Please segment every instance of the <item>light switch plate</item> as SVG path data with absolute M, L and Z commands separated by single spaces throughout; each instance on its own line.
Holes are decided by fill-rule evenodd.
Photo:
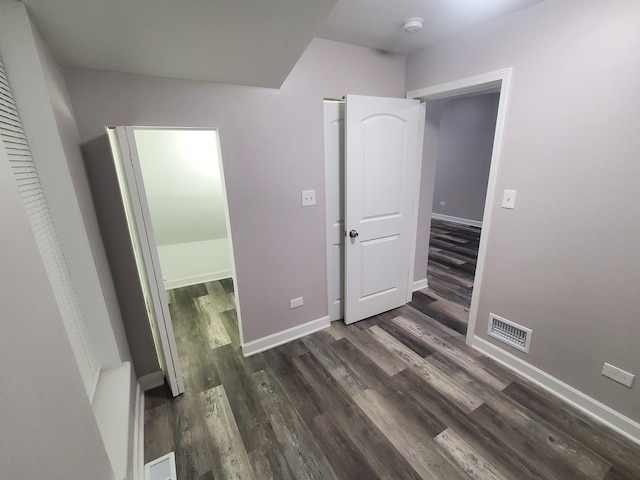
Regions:
M 306 190 L 308 191 L 303 191 L 301 192 L 302 196 L 302 205 L 303 207 L 316 205 L 316 191 L 314 190 Z
M 504 194 L 502 204 L 502 208 L 509 209 L 514 209 L 515 207 L 516 198 L 517 192 L 516 190 L 504 190 Z

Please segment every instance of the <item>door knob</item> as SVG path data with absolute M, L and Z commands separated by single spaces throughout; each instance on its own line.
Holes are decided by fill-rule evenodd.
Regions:
M 356 230 L 352 229 L 349 233 L 350 238 L 356 238 L 359 234 Z

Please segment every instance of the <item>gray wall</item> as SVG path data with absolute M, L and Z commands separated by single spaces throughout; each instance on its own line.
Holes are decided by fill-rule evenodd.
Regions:
M 448 99 L 427 102 L 426 108 L 425 129 L 423 141 L 423 153 L 421 173 L 416 239 L 416 247 L 414 269 L 414 281 L 425 280 L 427 276 L 428 254 L 434 193 L 434 184 L 440 135 L 440 120 L 443 109 L 449 103 Z
M 108 137 L 104 134 L 83 146 L 91 189 L 99 215 L 98 219 L 103 242 L 108 256 L 110 271 L 113 276 L 127 339 L 131 347 L 131 357 L 138 378 L 150 374 L 157 372 L 161 369 L 157 355 L 153 354 L 155 350 L 154 340 L 148 320 L 148 315 L 144 297 L 143 288 L 139 279 L 135 255 L 130 236 L 124 207 L 117 189 L 118 181 L 114 162 L 111 155 Z
M 397 97 L 404 96 L 405 57 L 315 38 L 279 90 L 215 84 L 77 69 L 66 69 L 65 74 L 83 142 L 90 142 L 104 133 L 104 125 L 148 125 L 214 127 L 219 128 L 227 188 L 245 341 L 250 341 L 327 315 L 323 125 L 323 97 L 339 98 L 348 93 Z M 317 189 L 317 206 L 303 209 L 300 204 L 300 191 Z M 304 307 L 289 310 L 289 299 L 304 296 Z
M 10 172 L 2 143 L 0 143 L 0 217 L 3 223 L 3 231 L 0 237 L 0 263 L 2 270 L 0 277 L 0 304 L 2 308 L 2 334 L 0 338 L 0 364 L 2 368 L 2 380 L 0 384 L 0 465 L 2 469 L 2 478 L 40 480 L 59 478 L 74 480 L 98 479 L 113 480 L 113 475 L 83 383 L 36 244 L 14 181 Z
M 490 167 L 498 104 L 499 94 L 495 93 L 460 98 L 449 101 L 441 113 L 439 145 L 434 187 L 433 212 L 439 214 L 475 221 L 482 222 Z M 447 202 L 443 207 L 439 202 Z
M 640 303 L 640 223 L 638 219 L 640 164 L 640 96 L 638 92 L 640 37 L 640 3 L 635 0 L 597 1 L 561 0 L 539 4 L 409 56 L 407 63 L 407 90 L 429 86 L 513 66 L 513 80 L 497 186 L 498 195 L 485 207 L 492 209 L 485 268 L 483 273 L 476 335 L 502 347 L 485 335 L 489 311 L 534 329 L 530 355 L 510 352 L 636 421 L 640 420 L 640 385 L 629 389 L 600 376 L 604 360 L 639 375 Z M 516 210 L 500 209 L 502 189 L 518 189 Z

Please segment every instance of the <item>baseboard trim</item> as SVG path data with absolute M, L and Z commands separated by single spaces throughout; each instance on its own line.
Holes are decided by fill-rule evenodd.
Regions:
M 510 353 L 477 336 L 473 336 L 471 340 L 470 345 L 479 351 L 518 373 L 575 407 L 604 424 L 635 443 L 640 444 L 640 424 L 591 397 Z
M 138 378 L 138 382 L 143 392 L 145 392 L 152 389 L 164 385 L 164 376 L 162 371 L 156 371 Z
M 170 280 L 164 281 L 164 286 L 165 290 L 169 290 L 203 283 L 207 282 L 216 281 L 232 277 L 231 269 L 222 271 L 215 272 Z
M 283 344 L 329 327 L 331 322 L 329 316 L 325 316 L 318 319 L 287 329 L 283 331 L 260 338 L 249 342 L 242 345 L 242 352 L 245 357 L 248 357 Z
M 412 288 L 412 292 L 418 291 L 428 287 L 428 280 L 429 279 L 425 278 L 413 282 Z
M 482 221 L 471 220 L 463 218 L 434 213 L 432 213 L 431 218 L 437 219 L 459 224 L 468 225 L 466 226 L 482 227 Z
M 134 421 L 133 467 L 133 480 L 144 480 L 144 410 L 145 394 L 138 382 L 136 389 L 136 401 Z

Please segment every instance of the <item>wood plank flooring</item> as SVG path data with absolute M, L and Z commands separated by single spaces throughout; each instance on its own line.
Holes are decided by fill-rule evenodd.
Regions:
M 414 292 L 411 306 L 437 321 L 462 334 L 466 334 L 478 252 L 481 228 L 463 225 L 432 218 L 431 227 L 427 273 L 429 288 Z
M 233 287 L 229 282 L 215 282 L 171 291 L 170 298 L 179 352 L 186 376 L 186 393 L 172 400 L 164 387 L 145 394 L 145 462 L 175 450 L 179 480 L 244 479 L 516 479 L 591 480 L 640 479 L 640 448 L 465 345 L 463 336 L 408 305 L 349 326 L 334 321 L 330 328 L 246 359 L 241 354 L 233 305 Z

